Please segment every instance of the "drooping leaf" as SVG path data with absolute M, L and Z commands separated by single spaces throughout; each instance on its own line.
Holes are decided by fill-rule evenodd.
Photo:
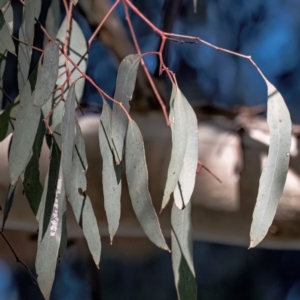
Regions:
M 62 167 L 65 187 L 66 193 L 68 199 L 72 188 L 71 184 L 72 172 L 72 162 L 73 158 L 72 155 L 74 147 L 75 137 L 75 117 L 76 101 L 75 88 L 75 84 L 72 84 L 69 91 L 65 106 L 65 110 L 63 118 L 62 129 Z
M 148 188 L 148 173 L 146 163 L 145 153 L 143 139 L 140 131 L 136 123 L 130 119 L 126 136 L 126 148 L 125 152 L 126 174 L 131 202 L 136 215 L 145 233 L 152 242 L 159 247 L 165 250 L 169 250 L 162 233 L 156 212 L 153 206 L 151 197 Z
M 23 90 L 21 94 L 20 95 L 20 104 L 22 108 L 26 107 L 28 104 L 33 103 L 33 98 L 34 94 L 33 93 L 35 90 L 37 79 L 38 68 L 36 67 L 33 71 L 25 85 Z
M 179 209 L 183 209 L 189 202 L 193 192 L 195 184 L 196 177 L 196 173 L 198 162 L 198 123 L 197 118 L 193 109 L 189 103 L 182 94 L 182 99 L 184 103 L 187 121 L 187 144 L 184 157 L 183 164 L 179 179 L 179 182 L 176 187 L 174 193 L 174 197 L 175 203 Z
M 123 59 L 119 67 L 117 78 L 115 95 L 114 96 L 115 100 L 121 102 L 124 107 L 128 112 L 130 108 L 129 102 L 132 98 L 133 93 L 136 81 L 137 72 L 139 65 L 141 55 L 133 54 L 135 55 L 129 55 Z M 114 147 L 116 163 L 120 165 L 121 159 L 122 161 L 124 142 L 128 124 L 128 118 L 119 104 L 113 103 L 112 120 L 112 139 L 115 147 Z
M 48 101 L 51 96 L 52 92 L 54 89 L 58 74 L 59 50 L 58 44 L 54 42 L 50 42 L 47 46 L 44 51 L 43 64 L 39 66 L 38 76 L 35 90 L 34 101 L 35 105 L 40 106 L 44 105 Z
M 39 207 L 43 191 L 42 185 L 40 181 L 39 162 L 40 155 L 46 129 L 43 121 L 41 117 L 32 150 L 32 156 L 25 170 L 23 184 L 26 197 L 34 214 L 36 215 Z
M 194 8 L 194 13 L 198 12 L 197 11 L 197 0 L 193 0 Z
M 68 65 L 68 68 L 72 75 L 69 80 L 69 83 L 65 86 L 63 96 L 60 90 L 58 90 L 43 107 L 43 113 L 45 117 L 53 107 L 57 105 L 55 109 L 51 118 L 50 125 L 53 131 L 56 126 L 62 122 L 63 115 L 64 105 L 63 101 L 60 101 L 62 95 L 66 100 L 69 90 L 69 86 L 76 81 L 75 91 L 77 100 L 80 101 L 83 94 L 85 80 L 82 76 L 80 72 L 69 62 L 67 63 L 64 55 L 60 55 L 59 60 L 59 73 L 58 78 L 56 84 L 59 87 L 64 83 L 67 78 L 66 70 L 67 71 L 66 65 Z M 70 37 L 69 44 L 69 56 L 73 62 L 77 65 L 80 70 L 84 73 L 86 72 L 88 55 L 87 52 L 87 44 L 84 36 L 80 28 L 74 19 L 72 20 Z M 66 43 L 66 39 L 67 19 L 65 19 L 60 27 L 56 38 L 58 42 L 62 43 Z M 58 100 L 60 102 L 57 106 Z
M 24 43 L 19 43 L 18 52 L 18 84 L 19 92 L 21 93 L 27 81 L 29 73 L 31 57 L 32 53 L 32 48 L 25 44 L 25 24 L 24 21 L 21 27 L 20 26 L 19 35 L 19 40 Z
M 25 107 L 21 108 L 16 118 L 14 133 L 12 141 L 10 154 L 9 159 L 9 167 L 11 182 L 11 184 L 15 184 L 17 180 L 21 173 L 25 171 L 26 166 L 31 156 L 31 152 L 37 131 L 39 123 L 41 112 L 40 108 L 33 105 L 33 101 L 30 101 Z
M 60 18 L 61 14 L 60 9 L 60 0 L 52 0 L 48 12 L 46 20 L 46 30 L 52 39 L 55 39 L 59 28 L 60 22 Z M 48 43 L 48 38 L 45 38 L 45 42 Z
M 14 198 L 15 188 L 16 190 L 17 183 L 14 185 L 9 185 L 8 192 L 6 198 L 4 210 L 3 217 L 2 227 L 2 231 L 4 230 L 5 224 L 9 214 L 10 210 L 11 209 Z
M 11 36 L 10 30 L 7 24 L 6 23 L 2 10 L 0 10 L 0 42 L 3 46 L 5 48 L 10 52 L 15 55 L 16 51 L 15 50 L 15 46 Z
M 61 153 L 55 141 L 53 139 L 52 147 L 50 164 L 49 171 L 47 186 L 47 191 L 45 203 L 44 208 L 43 218 L 42 237 L 44 237 L 50 222 L 54 203 L 55 201 L 56 196 L 56 191 L 58 184 L 60 173 L 61 157 Z
M 73 156 L 74 156 L 71 173 L 72 176 L 71 181 L 71 188 L 69 198 L 70 203 L 73 209 L 75 217 L 78 223 L 82 229 L 88 245 L 90 251 L 95 263 L 99 268 L 101 249 L 101 243 L 98 225 L 97 220 L 94 213 L 91 202 L 88 196 L 85 192 L 86 190 L 87 184 L 85 175 L 87 170 L 87 163 L 84 140 L 79 126 L 77 123 L 77 128 L 76 143 Z
M 19 101 L 15 102 L 14 102 L 8 105 L 5 110 L 4 110 L 0 116 L 0 142 L 1 142 L 12 132 L 10 131 L 9 130 L 9 126 L 11 119 L 11 115 L 10 117 L 13 108 L 17 106 L 19 106 Z
M 116 175 L 115 168 L 118 168 L 118 166 L 122 166 L 121 164 L 117 166 L 114 157 L 113 146 L 111 138 L 111 123 L 112 113 L 110 108 L 104 99 L 101 117 L 99 127 L 99 141 L 101 154 L 103 162 L 102 177 L 103 183 L 104 203 L 108 224 L 109 231 L 111 242 L 118 228 L 120 219 L 121 209 L 121 188 L 122 186 L 120 180 Z
M 11 36 L 13 33 L 13 31 L 14 19 L 12 5 L 9 3 L 6 4 L 8 5 L 2 8 L 2 13 L 3 11 L 5 21 L 9 29 Z M 1 8 L 1 4 L 0 6 Z
M 61 236 L 61 240 L 59 249 L 57 262 L 59 263 L 62 259 L 67 249 L 68 239 L 67 224 L 66 207 L 66 201 L 64 201 L 63 211 L 62 218 L 62 223 Z
M 35 19 L 38 19 L 41 11 L 41 7 L 42 1 L 40 0 L 26 0 L 26 2 L 24 14 L 25 34 L 25 39 L 27 44 L 32 45 L 33 45 L 34 35 L 34 31 L 35 23 L 36 23 Z
M 270 143 L 268 157 L 263 169 L 260 179 L 257 199 L 253 215 L 253 220 L 251 225 L 250 240 L 251 238 L 250 248 L 255 247 L 265 237 L 274 218 L 279 200 L 282 194 L 286 179 L 290 157 L 291 137 L 291 121 L 289 112 L 282 96 L 273 85 L 267 82 L 268 90 L 268 100 L 267 121 L 270 132 Z
M 51 210 L 50 221 L 43 236 L 45 211 L 42 209 L 48 205 L 45 202 L 48 196 L 49 186 L 48 184 L 48 191 L 44 190 L 40 208 L 38 213 L 39 219 L 39 229 L 38 246 L 35 266 L 38 277 L 37 280 L 42 293 L 45 299 L 49 299 L 55 276 L 55 272 L 58 258 L 61 241 L 63 218 L 65 211 L 65 195 L 61 167 L 60 170 L 55 190 L 54 191 L 54 202 Z M 49 182 L 50 180 L 50 172 L 49 174 Z
M 179 210 L 173 202 L 171 217 L 171 223 L 172 229 L 171 233 L 172 255 L 172 261 L 175 283 L 176 288 L 179 300 L 197 300 L 197 288 L 195 278 L 195 273 L 193 263 L 193 255 L 191 213 L 191 203 L 189 202 L 186 206 L 184 210 Z
M 185 110 L 185 99 L 183 95 L 177 86 L 173 85 L 172 93 L 170 101 L 170 113 L 169 118 L 171 123 L 172 139 L 172 145 L 171 158 L 168 170 L 167 180 L 164 193 L 161 210 L 165 208 L 169 201 L 171 195 L 174 191 L 178 183 L 183 165 L 186 150 L 187 142 L 187 116 Z
M 7 4 L 9 0 L 0 0 L 0 9 L 1 9 L 5 6 L 6 2 Z
M 69 47 L 68 51 L 70 59 L 78 66 L 81 71 L 85 73 L 87 66 L 87 61 L 88 57 L 87 50 L 87 43 L 81 29 L 75 20 L 73 18 L 71 25 L 71 29 L 69 43 Z M 69 85 L 76 81 L 76 86 L 75 90 L 77 99 L 80 101 L 83 94 L 85 80 L 83 79 L 78 80 L 78 78 L 82 77 L 81 73 L 70 63 L 68 62 L 69 70 L 72 74 L 71 76 Z M 66 68 L 66 60 L 65 56 L 61 55 L 59 61 L 59 72 L 60 74 L 64 73 L 63 75 L 58 78 L 57 83 L 58 86 L 62 84 L 66 79 L 67 75 L 65 74 Z M 56 39 L 60 42 L 64 44 L 66 43 L 66 38 L 67 18 L 65 18 L 63 22 L 58 31 Z

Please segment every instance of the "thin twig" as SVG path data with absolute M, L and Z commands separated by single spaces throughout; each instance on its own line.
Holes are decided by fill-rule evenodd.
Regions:
M 27 265 L 23 262 L 22 262 L 16 253 L 12 246 L 9 242 L 5 236 L 2 231 L 0 231 L 0 235 L 1 235 L 8 246 L 13 254 L 17 262 L 18 263 L 19 263 L 26 269 L 27 273 L 28 273 L 35 284 L 38 285 L 38 284 L 35 277 L 32 273 Z

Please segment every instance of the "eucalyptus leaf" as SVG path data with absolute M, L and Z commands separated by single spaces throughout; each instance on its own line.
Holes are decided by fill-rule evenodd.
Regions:
M 196 14 L 197 10 L 197 0 L 193 0 L 194 7 L 194 11 Z
M 157 215 L 153 206 L 151 197 L 148 188 L 148 173 L 146 163 L 145 153 L 143 139 L 140 131 L 136 123 L 130 119 L 126 136 L 125 163 L 126 161 L 126 174 L 131 201 L 135 213 L 145 233 L 152 242 L 159 247 L 165 250 L 169 250 L 162 233 Z
M 83 33 L 77 22 L 72 18 L 70 37 L 69 42 L 68 54 L 70 58 L 78 67 L 85 74 L 87 67 L 87 62 L 88 58 L 87 49 L 87 43 Z M 69 85 L 76 81 L 76 86 L 75 90 L 77 99 L 80 101 L 83 93 L 85 82 L 84 78 L 77 80 L 82 77 L 81 73 L 69 62 L 67 63 L 64 55 L 61 55 L 59 61 L 59 74 L 61 74 L 56 82 L 59 87 L 67 78 L 66 69 L 66 63 L 68 64 L 69 70 L 72 74 L 70 80 Z M 67 40 L 66 32 L 67 26 L 67 19 L 66 17 L 60 27 L 56 38 L 58 42 L 65 44 Z
M 24 14 L 25 34 L 25 40 L 27 44 L 32 45 L 33 45 L 34 35 L 35 29 L 34 31 L 35 23 L 35 19 L 38 19 L 41 11 L 41 7 L 42 1 L 40 0 L 26 0 L 26 2 Z
M 171 216 L 171 223 L 172 229 L 171 233 L 172 255 L 172 263 L 176 288 L 179 300 L 188 300 L 197 299 L 197 288 L 195 278 L 195 273 L 193 263 L 193 254 L 192 235 L 191 212 L 191 203 L 189 202 L 183 211 L 177 208 L 175 203 L 173 203 L 172 211 Z
M 2 10 L 0 10 L 0 42 L 3 46 L 5 48 L 10 52 L 15 55 L 16 55 L 16 51 L 14 43 L 12 39 L 10 29 L 7 24 L 4 17 Z
M 199 141 L 198 132 L 198 123 L 197 118 L 193 109 L 189 103 L 183 95 L 182 99 L 184 103 L 187 120 L 187 144 L 185 152 L 183 164 L 179 179 L 179 182 L 176 187 L 174 193 L 174 197 L 175 203 L 179 209 L 183 209 L 189 202 L 193 192 L 195 184 L 196 177 L 196 173 L 198 162 L 198 139 Z
M 43 192 L 43 188 L 40 179 L 39 164 L 39 160 L 43 143 L 45 133 L 46 129 L 42 118 L 41 118 L 33 146 L 32 151 L 32 156 L 25 170 L 23 183 L 25 195 L 34 214 L 36 215 L 38 210 Z
M 85 175 L 87 170 L 87 163 L 84 140 L 79 126 L 77 123 L 77 129 L 76 144 L 73 156 L 74 156 L 71 173 L 72 176 L 71 181 L 71 187 L 70 194 L 68 198 L 73 209 L 75 217 L 78 223 L 82 229 L 88 245 L 90 251 L 93 257 L 95 263 L 99 268 L 101 249 L 101 243 L 98 225 L 97 220 L 94 213 L 91 202 L 89 198 L 85 193 L 87 184 Z
M 9 1 L 10 0 L 0 0 L 0 9 L 2 9 Z
M 54 42 L 50 42 L 47 46 L 44 51 L 43 64 L 39 66 L 38 76 L 36 85 L 35 90 L 34 101 L 35 105 L 40 106 L 44 105 L 50 98 L 55 86 L 57 80 L 58 74 L 59 53 L 59 49 L 58 44 Z
M 99 141 L 101 154 L 103 163 L 102 178 L 103 182 L 104 204 L 105 209 L 108 222 L 108 225 L 111 242 L 112 243 L 113 238 L 119 226 L 120 217 L 121 211 L 121 188 L 122 186 L 120 180 L 116 175 L 115 168 L 117 168 L 114 157 L 113 146 L 111 138 L 111 125 L 112 113 L 110 108 L 104 99 L 101 117 L 99 127 Z
M 8 192 L 6 198 L 4 210 L 3 217 L 2 227 L 2 231 L 4 230 L 5 224 L 12 206 L 13 201 L 14 199 L 14 195 L 17 184 L 17 183 L 14 185 L 9 185 Z
M 26 45 L 25 36 L 25 24 L 24 21 L 20 28 L 19 33 L 19 40 L 25 43 L 19 43 L 18 52 L 18 84 L 19 92 L 21 93 L 27 81 L 29 73 L 31 58 L 32 52 L 32 48 Z
M 187 116 L 185 110 L 186 106 L 185 103 L 186 99 L 185 98 L 177 86 L 173 85 L 171 98 L 170 101 L 170 113 L 169 118 L 171 123 L 172 137 L 172 144 L 171 159 L 169 165 L 167 179 L 162 204 L 161 210 L 165 208 L 169 201 L 171 195 L 174 191 L 178 183 L 182 169 L 188 140 L 187 135 L 187 122 L 188 124 Z
M 66 70 L 68 65 L 68 69 L 71 74 L 69 81 L 65 86 L 62 94 L 61 90 L 56 91 L 42 108 L 44 116 L 46 116 L 55 105 L 50 124 L 52 130 L 55 130 L 55 127 L 62 122 L 64 106 L 64 104 L 61 100 L 62 96 L 66 100 L 69 91 L 69 87 L 76 81 L 75 91 L 77 100 L 80 101 L 84 90 L 85 80 L 80 72 L 69 62 L 67 62 L 64 55 L 60 55 L 59 60 L 59 72 L 56 84 L 59 87 L 66 81 L 67 77 Z M 87 44 L 81 29 L 75 20 L 72 19 L 68 53 L 70 58 L 84 74 L 86 72 L 88 56 L 87 51 Z M 56 40 L 60 43 L 66 43 L 67 37 L 66 38 L 67 24 L 67 18 L 65 18 L 57 34 Z
M 45 24 L 46 30 L 47 32 L 52 39 L 55 39 L 59 28 L 60 22 L 60 18 L 61 14 L 60 9 L 60 0 L 52 0 L 48 12 L 46 20 L 46 26 Z M 45 42 L 49 43 L 48 42 L 48 38 L 45 37 Z
M 279 200 L 281 198 L 287 175 L 290 157 L 291 138 L 292 126 L 289 112 L 282 96 L 271 83 L 266 82 L 268 87 L 268 98 L 267 121 L 270 132 L 270 143 L 268 157 L 263 169 L 263 170 L 259 183 L 259 189 L 256 203 L 253 215 L 253 220 L 251 225 L 250 238 L 251 239 L 250 248 L 254 247 L 261 242 L 268 232 L 274 218 Z
M 137 54 L 133 54 L 125 57 L 121 63 L 119 67 L 117 78 L 115 95 L 114 96 L 115 100 L 121 102 L 124 108 L 129 111 L 130 107 L 129 102 L 132 98 L 136 81 L 137 73 L 141 56 Z M 120 164 L 123 154 L 124 141 L 127 129 L 128 123 L 128 118 L 119 104 L 113 103 L 112 120 L 112 138 L 114 145 L 116 163 Z
M 55 272 L 60 248 L 62 231 L 63 221 L 63 217 L 65 213 L 65 195 L 62 174 L 62 169 L 60 168 L 59 174 L 55 190 L 54 202 L 52 207 L 50 224 L 48 224 L 45 234 L 43 235 L 44 222 L 41 220 L 45 217 L 42 214 L 39 224 L 39 229 L 38 246 L 35 266 L 38 277 L 37 278 L 38 284 L 45 299 L 49 299 L 55 276 Z M 42 201 L 45 201 L 48 195 L 48 192 L 44 190 Z M 41 207 L 46 206 L 45 202 L 41 202 Z
M 75 117 L 76 101 L 75 88 L 75 84 L 72 84 L 69 91 L 65 106 L 65 110 L 63 118 L 62 127 L 62 168 L 63 172 L 66 195 L 68 199 L 72 189 L 71 181 L 72 175 L 72 155 L 74 147 L 75 139 Z
M 13 13 L 13 9 L 11 3 L 8 3 L 2 10 L 2 11 L 4 15 L 5 21 L 9 29 L 11 35 L 13 34 L 14 20 Z M 0 3 L 0 7 L 1 9 L 1 5 Z
M 32 100 L 24 107 L 20 109 L 16 119 L 14 132 L 11 147 L 9 159 L 9 169 L 11 181 L 12 185 L 16 183 L 21 173 L 25 171 L 26 166 L 30 158 L 31 154 L 32 147 L 34 142 L 38 127 L 41 114 L 41 111 L 39 107 L 34 106 Z
M 45 234 L 49 225 L 51 219 L 53 207 L 55 201 L 56 195 L 56 191 L 58 184 L 60 176 L 60 172 L 63 172 L 60 170 L 61 166 L 61 153 L 55 141 L 53 140 L 52 144 L 51 157 L 48 177 L 46 198 L 44 207 L 43 218 L 42 236 L 43 238 Z M 63 181 L 63 177 L 61 180 Z

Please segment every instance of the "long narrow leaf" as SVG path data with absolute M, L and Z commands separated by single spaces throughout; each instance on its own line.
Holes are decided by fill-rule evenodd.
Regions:
M 36 259 L 36 271 L 38 276 L 37 280 L 42 293 L 45 299 L 49 299 L 55 276 L 55 273 L 58 257 L 61 241 L 63 218 L 65 211 L 65 195 L 61 169 L 60 167 L 59 178 L 56 185 L 55 194 L 55 199 L 51 213 L 51 221 L 48 225 L 44 237 L 43 234 L 43 215 L 39 215 L 40 219 L 39 226 L 38 249 Z M 41 205 L 42 207 L 46 205 L 44 201 L 46 200 L 46 192 L 48 195 L 48 192 L 44 190 Z
M 85 145 L 84 141 L 79 125 L 77 125 L 77 129 L 76 144 L 74 151 L 74 157 L 72 167 L 71 189 L 70 194 L 68 198 L 73 209 L 75 217 L 78 223 L 82 229 L 88 245 L 90 251 L 93 257 L 95 263 L 99 268 L 101 249 L 101 243 L 98 225 L 97 220 L 94 213 L 91 202 L 89 198 L 85 193 L 86 189 L 86 179 L 85 175 L 87 170 L 87 163 L 85 149 Z M 81 192 L 78 192 L 80 188 Z
M 43 189 L 42 185 L 40 181 L 39 160 L 43 143 L 46 127 L 41 117 L 37 133 L 32 150 L 33 154 L 25 170 L 23 184 L 26 197 L 34 214 L 36 215 L 38 210 L 39 205 L 42 197 Z
M 42 4 L 41 0 L 26 0 L 26 2 L 24 14 L 25 18 L 24 17 L 25 31 L 25 35 L 27 44 L 32 45 L 33 45 L 34 35 L 35 31 L 34 30 L 35 23 L 35 19 L 38 19 L 41 11 L 41 4 Z
M 187 144 L 184 157 L 182 169 L 180 174 L 179 181 L 175 189 L 174 194 L 175 203 L 179 209 L 184 208 L 189 202 L 193 192 L 195 184 L 196 177 L 196 173 L 198 162 L 198 123 L 197 118 L 193 109 L 189 103 L 184 96 L 182 98 L 184 103 L 187 120 Z
M 99 141 L 103 164 L 102 177 L 103 183 L 104 203 L 108 224 L 111 243 L 117 230 L 118 229 L 121 211 L 121 188 L 122 186 L 116 175 L 115 168 L 117 168 L 114 157 L 113 153 L 113 146 L 111 138 L 111 109 L 104 99 L 103 105 L 99 128 Z
M 50 222 L 54 203 L 55 201 L 55 197 L 56 189 L 58 184 L 59 176 L 61 161 L 61 153 L 55 141 L 53 139 L 52 146 L 51 157 L 48 177 L 46 198 L 44 208 L 43 218 L 42 237 L 44 236 L 46 232 Z
M 119 67 L 117 78 L 116 87 L 116 91 L 114 96 L 117 101 L 121 102 L 126 110 L 129 111 L 130 107 L 129 102 L 132 98 L 133 93 L 135 85 L 137 73 L 141 56 L 136 54 L 132 55 L 125 57 Z M 115 158 L 117 165 L 122 161 L 124 142 L 128 124 L 128 119 L 123 110 L 118 104 L 114 103 L 113 105 L 112 120 L 112 139 L 114 143 Z
M 195 278 L 195 273 L 193 263 L 192 238 L 191 210 L 191 203 L 188 203 L 184 210 L 179 210 L 176 206 L 174 202 L 173 204 L 171 216 L 171 222 L 172 230 L 171 234 L 172 252 L 172 261 L 175 283 L 176 288 L 179 300 L 197 300 L 197 288 Z
M 268 103 L 267 120 L 270 132 L 270 143 L 268 157 L 266 162 L 260 179 L 258 195 L 253 215 L 253 220 L 251 225 L 250 238 L 251 239 L 250 248 L 254 247 L 263 240 L 267 233 L 269 228 L 271 225 L 274 218 L 279 200 L 282 194 L 286 179 L 290 157 L 291 137 L 291 122 L 290 115 L 282 95 L 278 92 L 274 86 L 267 82 L 268 88 Z
M 7 24 L 6 23 L 2 10 L 0 10 L 0 43 L 10 52 L 15 55 L 16 51 L 15 50 L 15 46 L 11 36 L 10 30 Z
M 37 131 L 41 114 L 40 108 L 34 106 L 32 101 L 19 111 L 15 125 L 14 133 L 12 141 L 10 154 L 9 159 L 9 167 L 11 182 L 11 184 L 15 184 L 22 172 L 24 172 L 28 162 L 31 156 L 31 152 Z
M 152 242 L 159 247 L 165 250 L 169 250 L 162 233 L 156 212 L 153 206 L 151 197 L 148 188 L 148 173 L 146 163 L 145 153 L 143 139 L 140 131 L 136 123 L 132 120 L 130 120 L 128 127 L 126 138 L 125 160 L 126 164 L 126 174 L 132 205 L 136 215 L 145 233 Z
M 178 183 L 183 164 L 187 143 L 187 118 L 185 110 L 185 99 L 178 87 L 173 85 L 173 88 L 170 103 L 170 118 L 172 134 L 172 147 L 171 158 L 168 170 L 167 180 L 164 193 L 161 210 L 165 208 L 169 201 L 171 195 L 174 191 Z
M 39 68 L 37 81 L 35 90 L 34 101 L 35 105 L 40 106 L 44 105 L 49 99 L 55 86 L 56 80 L 57 82 L 58 73 L 59 55 L 59 51 L 58 44 L 54 42 L 50 42 L 47 46 L 44 51 L 43 63 Z
M 66 196 L 69 197 L 72 187 L 71 188 L 72 168 L 72 155 L 74 147 L 75 139 L 75 116 L 76 102 L 75 87 L 74 83 L 70 88 L 67 99 L 66 98 L 65 110 L 63 118 L 62 129 L 62 166 L 65 188 L 66 192 Z

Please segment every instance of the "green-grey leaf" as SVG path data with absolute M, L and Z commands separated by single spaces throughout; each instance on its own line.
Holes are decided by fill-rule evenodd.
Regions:
M 40 108 L 33 105 L 33 100 L 24 107 L 20 109 L 16 119 L 14 133 L 12 141 L 10 154 L 9 159 L 9 167 L 11 182 L 11 184 L 15 184 L 22 172 L 24 172 L 27 164 L 31 156 L 31 152 L 37 131 L 41 114 Z
M 183 164 L 179 179 L 179 183 L 176 187 L 174 193 L 174 197 L 175 203 L 179 209 L 183 209 L 189 202 L 193 192 L 195 184 L 196 177 L 196 173 L 198 162 L 198 123 L 197 118 L 193 109 L 189 103 L 184 96 L 182 98 L 184 103 L 187 120 L 187 144 L 185 152 Z M 178 188 L 180 183 L 180 189 Z
M 250 240 L 251 238 L 250 248 L 254 247 L 263 240 L 274 218 L 279 200 L 282 194 L 286 179 L 290 158 L 291 134 L 291 121 L 289 112 L 282 96 L 273 85 L 266 81 L 268 88 L 268 100 L 267 121 L 270 132 L 270 143 L 268 157 L 263 169 L 259 184 L 259 189 L 256 203 L 253 215 L 253 220 L 251 225 Z
M 36 67 L 30 76 L 29 79 L 26 83 L 22 92 L 20 96 L 20 104 L 22 108 L 23 108 L 32 103 L 33 103 L 33 99 L 34 95 L 33 93 L 35 89 L 37 74 L 38 69 Z
M 175 283 L 176 288 L 179 300 L 190 300 L 197 299 L 197 288 L 195 278 L 195 273 L 193 263 L 192 227 L 191 220 L 191 202 L 189 202 L 184 210 L 179 210 L 173 202 L 171 217 L 171 223 L 172 229 L 171 233 L 172 255 L 172 261 Z
M 169 250 L 162 233 L 156 212 L 153 206 L 151 197 L 148 188 L 148 173 L 146 163 L 145 153 L 143 139 L 140 131 L 136 123 L 132 120 L 130 120 L 126 136 L 125 163 L 126 161 L 126 174 L 131 202 L 136 215 L 145 233 L 152 242 L 159 247 L 165 250 Z
M 69 42 L 69 46 L 68 53 L 69 51 L 69 56 L 74 63 L 78 66 L 81 71 L 85 73 L 87 68 L 87 61 L 88 57 L 87 50 L 87 44 L 85 38 L 81 29 L 77 23 L 73 18 L 72 20 L 70 37 Z M 80 101 L 83 93 L 85 82 L 84 78 L 77 80 L 82 77 L 81 73 L 69 62 L 69 69 L 72 73 L 70 80 L 70 86 L 73 82 L 77 81 L 75 90 L 78 101 Z M 58 86 L 65 82 L 67 75 L 65 72 L 66 70 L 66 60 L 65 56 L 61 55 L 59 61 L 59 74 L 65 73 L 59 77 L 57 81 Z M 65 43 L 66 41 L 67 18 L 65 18 L 63 22 L 58 31 L 56 39 L 61 43 Z
M 0 9 L 1 9 L 5 6 L 6 2 L 7 4 L 9 0 L 0 0 Z
M 51 157 L 49 171 L 48 175 L 47 190 L 45 203 L 44 207 L 43 218 L 42 237 L 44 237 L 50 222 L 54 203 L 55 201 L 56 195 L 56 191 L 58 184 L 60 176 L 61 160 L 61 153 L 55 141 L 53 139 L 52 146 Z
M 27 81 L 29 73 L 32 50 L 30 46 L 25 45 L 27 44 L 19 43 L 18 52 L 18 68 L 19 66 L 18 73 L 18 84 L 19 92 L 21 93 Z M 25 25 L 24 21 L 22 25 L 20 28 L 19 33 L 19 37 L 20 41 L 25 42 Z
M 14 198 L 15 188 L 16 190 L 17 183 L 14 185 L 9 185 L 8 191 L 5 203 L 4 211 L 3 215 L 2 230 L 3 232 L 5 225 L 6 221 L 8 217 L 10 210 L 11 209 Z
M 59 28 L 60 22 L 60 18 L 61 14 L 60 9 L 60 0 L 52 0 L 48 12 L 46 20 L 46 29 L 48 33 L 52 39 L 55 39 Z
M 87 163 L 84 140 L 79 126 L 77 123 L 77 129 L 76 144 L 73 156 L 74 156 L 71 173 L 71 189 L 70 194 L 68 198 L 73 209 L 75 217 L 78 223 L 82 229 L 88 245 L 90 251 L 93 257 L 95 263 L 99 268 L 101 249 L 101 243 L 98 225 L 97 220 L 94 213 L 91 202 L 89 198 L 85 193 L 86 189 L 86 179 L 85 175 L 87 170 Z M 80 188 L 81 194 L 79 191 Z
M 10 30 L 7 24 L 6 23 L 2 10 L 0 10 L 0 42 L 3 46 L 5 48 L 10 52 L 15 55 L 16 51 L 15 50 L 15 46 L 11 36 Z
M 125 57 L 121 63 L 119 67 L 117 78 L 115 95 L 114 96 L 115 100 L 120 101 L 128 112 L 130 108 L 129 102 L 132 98 L 133 91 L 135 86 L 137 73 L 141 56 L 142 55 L 133 54 Z M 127 129 L 128 123 L 128 118 L 119 104 L 113 103 L 112 122 L 112 139 L 114 143 L 115 147 L 114 147 L 116 163 L 120 164 L 123 154 L 124 141 Z
M 34 100 L 35 105 L 40 106 L 44 105 L 50 98 L 55 86 L 56 80 L 57 82 L 58 73 L 59 53 L 59 49 L 58 44 L 54 42 L 50 42 L 47 46 L 44 51 L 43 64 L 39 66 L 38 75 L 35 89 Z
M 41 0 L 26 0 L 25 10 L 24 12 L 25 36 L 27 44 L 32 45 L 33 45 L 34 35 L 35 19 L 38 19 L 41 11 Z
M 62 218 L 62 224 L 61 235 L 61 239 L 58 256 L 57 262 L 59 263 L 64 255 L 67 249 L 68 238 L 67 227 L 66 207 L 66 201 L 64 201 L 63 213 Z
M 111 139 L 111 110 L 106 101 L 104 99 L 101 117 L 99 127 L 99 141 L 101 154 L 103 163 L 102 176 L 103 183 L 104 203 L 108 224 L 109 231 L 111 242 L 118 228 L 120 219 L 121 209 L 121 183 L 118 179 L 115 172 L 116 163 L 113 154 L 113 145 Z
M 9 29 L 11 36 L 13 33 L 14 21 L 12 5 L 9 2 L 2 10 L 2 11 L 4 15 L 5 21 Z
M 11 103 L 11 104 L 7 106 L 0 116 L 0 142 L 4 140 L 11 132 L 10 130 L 9 132 L 9 126 L 11 119 L 11 113 L 14 107 L 19 106 L 19 101 L 17 102 Z
M 75 84 L 72 84 L 69 91 L 68 96 L 66 100 L 62 126 L 62 167 L 65 187 L 66 193 L 68 199 L 72 189 L 71 183 L 72 173 L 72 155 L 74 147 L 75 137 L 75 117 L 76 101 L 75 88 Z
M 183 164 L 187 143 L 187 122 L 188 122 L 185 110 L 185 102 L 186 100 L 181 92 L 177 86 L 173 85 L 172 93 L 170 101 L 170 113 L 169 118 L 171 123 L 172 137 L 172 145 L 171 158 L 168 170 L 167 180 L 164 193 L 161 210 L 162 208 L 163 210 L 168 203 L 171 195 L 174 191 L 178 183 Z
M 37 133 L 32 150 L 33 154 L 25 170 L 23 183 L 25 195 L 34 214 L 36 215 L 39 207 L 43 191 L 42 185 L 40 181 L 39 162 L 40 155 L 46 129 L 43 121 L 41 117 Z
M 61 169 L 60 167 L 59 176 L 55 191 L 55 199 L 53 207 L 51 211 L 51 221 L 47 228 L 44 237 L 42 233 L 43 231 L 43 223 L 42 219 L 39 223 L 39 229 L 38 246 L 35 267 L 36 265 L 36 271 L 38 276 L 37 280 L 42 293 L 45 299 L 49 299 L 55 276 L 55 272 L 58 258 L 61 241 L 63 218 L 64 213 L 65 215 L 65 195 Z M 45 201 L 46 197 L 45 194 L 48 193 L 44 191 L 42 201 Z M 41 202 L 41 207 L 45 206 L 45 202 Z M 41 220 L 43 217 L 41 214 Z

